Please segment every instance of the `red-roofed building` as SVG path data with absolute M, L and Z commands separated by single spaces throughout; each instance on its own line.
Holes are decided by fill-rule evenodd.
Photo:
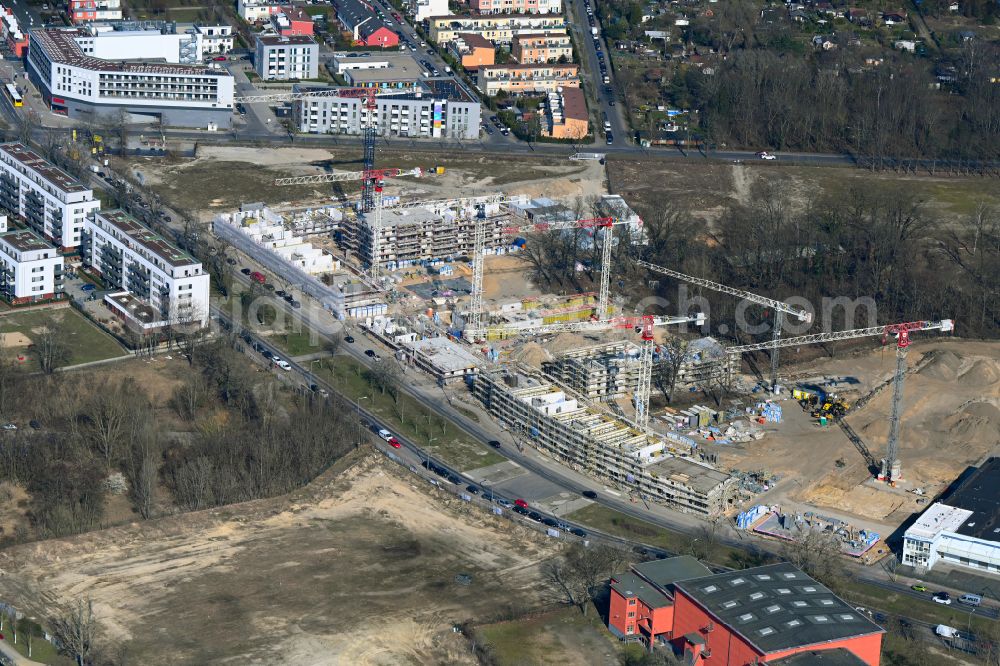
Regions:
M 293 6 L 286 6 L 281 8 L 280 12 L 271 15 L 270 19 L 273 27 L 277 33 L 283 36 L 312 36 L 314 33 L 314 24 L 312 18 L 304 10 L 299 7 Z

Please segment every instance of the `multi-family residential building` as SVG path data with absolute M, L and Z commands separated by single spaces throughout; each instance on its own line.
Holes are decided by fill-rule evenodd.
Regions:
M 462 33 L 477 34 L 497 45 L 510 46 L 515 35 L 532 33 L 551 34 L 567 34 L 566 24 L 562 15 L 514 14 L 489 14 L 487 15 L 469 15 L 435 16 L 428 19 L 429 33 L 431 40 L 441 45 L 445 45 Z
M 17 18 L 11 9 L 0 5 L 0 35 L 10 51 L 19 58 L 23 57 L 26 51 L 28 44 L 28 39 L 27 34 L 22 31 Z
M 29 303 L 61 297 L 63 293 L 63 258 L 52 244 L 31 230 L 13 230 L 0 232 L 0 294 L 4 299 L 13 304 Z
M 77 30 L 73 38 L 85 56 L 111 61 L 131 60 L 139 58 L 167 63 L 192 65 L 199 64 L 203 58 L 203 36 L 193 29 L 189 32 L 176 33 L 176 24 L 165 22 L 152 22 L 117 21 L 91 24 Z
M 681 445 L 635 427 L 587 404 L 580 398 L 555 385 L 535 370 L 519 364 L 512 364 L 500 371 L 479 373 L 474 385 L 474 393 L 483 403 L 493 418 L 550 457 L 602 482 L 677 510 L 713 517 L 728 509 L 737 485 L 737 478 L 690 457 L 691 449 L 681 450 Z
M 181 324 L 206 325 L 209 317 L 209 275 L 195 259 L 120 209 L 98 213 L 87 220 L 84 261 L 98 273 L 109 288 L 120 288 L 133 298 L 107 300 L 110 307 L 132 323 L 143 328 Z M 142 307 L 132 307 L 136 299 Z
M 189 52 L 197 53 L 197 41 L 148 39 L 128 40 L 128 49 L 123 49 L 117 35 L 97 36 L 76 30 L 31 30 L 27 72 L 54 113 L 92 121 L 101 117 L 115 117 L 122 111 L 141 117 L 158 117 L 164 126 L 201 127 L 229 127 L 232 119 L 234 88 L 233 77 L 224 70 L 215 70 L 202 65 L 187 65 L 140 61 L 145 58 L 190 57 Z M 108 52 L 128 60 L 105 59 L 92 53 Z M 94 52 L 84 53 L 84 45 Z
M 93 190 L 53 165 L 20 143 L 0 144 L 0 207 L 17 215 L 35 232 L 67 251 L 78 247 L 81 242 L 85 219 L 100 208 L 100 203 L 94 196 Z
M 501 91 L 512 93 L 536 93 L 554 91 L 561 87 L 580 87 L 578 64 L 540 64 L 538 65 L 496 65 L 480 68 L 478 75 L 478 87 L 485 94 L 494 95 Z
M 273 30 L 278 34 L 283 36 L 306 35 L 310 36 L 314 34 L 314 24 L 311 16 L 299 7 L 293 6 L 283 6 L 278 13 L 270 14 L 270 19 Z
M 448 0 L 411 0 L 412 11 L 417 21 L 423 21 L 433 16 L 443 16 L 449 14 Z
M 453 40 L 447 43 L 447 49 L 460 63 L 464 69 L 473 71 L 482 66 L 495 64 L 495 47 L 492 42 L 480 35 L 472 33 L 461 33 Z
M 68 13 L 71 20 L 75 23 L 82 23 L 92 21 L 119 20 L 123 17 L 120 0 L 68 0 Z
M 930 506 L 904 534 L 902 563 L 921 572 L 933 569 L 938 563 L 995 574 L 1000 573 L 1000 528 L 997 524 L 1000 504 L 1000 457 L 991 457 L 970 475 L 949 495 Z
M 562 12 L 562 0 L 470 0 L 470 7 L 473 11 L 483 14 L 513 13 L 542 14 L 557 14 Z
M 354 52 L 336 52 L 328 63 L 338 75 L 343 76 L 347 83 L 354 87 L 380 87 L 411 88 L 428 72 L 407 52 Z
M 283 2 L 276 2 L 269 0 L 237 0 L 237 12 L 239 16 L 249 23 L 255 23 L 268 20 L 271 15 L 280 12 L 283 5 Z
M 317 78 L 319 62 L 319 46 L 311 36 L 297 36 L 263 35 L 258 34 L 256 38 L 255 61 L 255 70 L 262 80 L 296 80 Z
M 480 121 L 480 105 L 451 81 L 428 80 L 421 83 L 421 91 L 379 96 L 375 98 L 376 106 L 373 117 L 376 132 L 383 136 L 392 136 L 473 139 L 478 138 Z M 294 114 L 300 131 L 316 133 L 358 134 L 362 132 L 364 119 L 363 100 L 356 98 L 344 98 L 324 95 L 296 100 Z
M 528 33 L 516 35 L 513 39 L 511 55 L 518 63 L 523 64 L 553 63 L 559 61 L 568 62 L 573 60 L 573 51 L 570 36 L 562 34 L 548 34 Z
M 366 46 L 386 48 L 399 46 L 399 35 L 394 31 L 389 29 L 377 16 L 373 8 L 360 0 L 335 0 L 335 6 L 338 20 L 347 31 L 351 32 L 355 43 Z
M 234 38 L 232 25 L 195 25 L 194 29 L 202 38 L 202 49 L 204 54 L 219 54 L 226 53 L 232 50 L 234 46 Z
M 589 117 L 584 92 L 578 87 L 560 87 L 555 91 L 548 92 L 545 114 L 545 121 L 542 125 L 541 131 L 544 136 L 560 139 L 580 139 L 586 136 L 589 130 Z

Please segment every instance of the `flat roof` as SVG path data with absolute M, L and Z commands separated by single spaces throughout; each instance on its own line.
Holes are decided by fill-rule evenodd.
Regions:
M 574 63 L 540 63 L 538 64 L 515 64 L 493 65 L 486 65 L 482 66 L 481 70 L 494 70 L 501 71 L 505 70 L 522 71 L 534 70 L 551 69 L 555 71 L 566 70 L 578 70 L 578 65 Z
M 103 218 L 137 243 L 161 259 L 169 265 L 176 267 L 200 263 L 190 255 L 177 247 L 141 223 L 126 212 L 117 209 L 113 210 L 96 212 L 97 216 Z
M 478 367 L 481 361 L 465 348 L 444 337 L 438 337 L 419 340 L 407 344 L 407 346 L 413 348 L 426 358 L 432 365 L 444 372 L 456 372 Z
M 104 295 L 104 300 L 110 304 L 118 307 L 116 308 L 130 318 L 144 325 L 154 324 L 162 321 L 164 318 L 162 314 L 150 305 L 131 294 L 127 292 L 117 292 Z
M 307 35 L 263 35 L 259 34 L 255 37 L 262 43 L 267 46 L 290 45 L 307 45 L 316 43 L 312 37 Z
M 91 188 L 86 187 L 76 179 L 44 159 L 20 142 L 0 144 L 0 149 L 35 172 L 59 190 L 68 193 L 91 191 Z
M 632 569 L 647 580 L 663 588 L 681 580 L 687 580 L 712 575 L 712 571 L 694 557 L 684 555 L 658 560 L 653 560 L 633 565 Z
M 54 245 L 32 230 L 12 230 L 6 232 L 0 233 L 0 239 L 18 251 L 30 251 L 50 249 L 55 250 Z
M 408 56 L 395 58 L 389 62 L 389 66 L 380 68 L 366 68 L 360 69 L 346 68 L 344 72 L 345 76 L 349 76 L 354 83 L 378 83 L 398 81 L 415 82 L 421 78 L 424 70 L 413 58 Z
M 883 629 L 825 587 L 788 562 L 713 575 L 693 580 L 676 582 L 674 586 L 764 654 L 868 635 L 884 633 Z
M 929 507 L 905 532 L 906 537 L 922 538 L 930 541 L 938 534 L 942 532 L 956 532 L 974 512 L 950 506 L 937 502 Z
M 775 666 L 866 666 L 867 662 L 845 648 L 836 648 L 831 650 L 814 650 L 802 652 L 767 663 Z
M 703 464 L 683 458 L 671 456 L 659 457 L 648 469 L 655 472 L 661 477 L 672 478 L 704 494 L 708 494 L 729 479 L 729 474 Z
M 96 71 L 144 74 L 169 74 L 208 75 L 216 77 L 229 76 L 228 72 L 212 70 L 202 66 L 193 66 L 174 64 L 130 62 L 107 60 L 84 54 L 76 40 L 76 36 L 89 36 L 77 29 L 53 29 L 39 28 L 30 31 L 30 48 L 41 48 L 51 61 Z
M 1000 542 L 1000 457 L 991 457 L 978 468 L 944 501 L 946 505 L 972 512 L 971 516 L 966 519 L 955 531 L 960 534 L 987 541 Z
M 650 608 L 660 608 L 672 605 L 672 599 L 655 587 L 635 574 L 630 572 L 614 575 L 610 587 L 624 597 L 636 597 Z

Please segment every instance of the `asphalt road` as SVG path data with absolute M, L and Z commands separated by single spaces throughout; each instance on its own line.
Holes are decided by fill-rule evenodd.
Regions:
M 607 44 L 595 12 L 594 25 L 600 31 L 598 39 L 607 69 L 610 83 L 604 84 L 600 68 L 600 61 L 587 14 L 588 1 L 592 10 L 596 10 L 595 0 L 566 0 L 566 10 L 572 19 L 570 26 L 579 48 L 582 52 L 580 57 L 586 67 L 587 80 L 592 94 L 592 104 L 596 105 L 598 112 L 598 120 L 593 133 L 596 139 L 590 148 L 604 152 L 611 147 L 628 147 L 631 143 L 628 128 L 620 112 L 620 106 L 611 106 L 609 102 L 611 98 L 605 92 L 605 87 L 610 85 L 614 90 L 614 74 L 610 66 Z M 602 124 L 605 113 L 611 125 L 612 129 L 613 144 L 608 144 L 602 137 L 606 135 Z

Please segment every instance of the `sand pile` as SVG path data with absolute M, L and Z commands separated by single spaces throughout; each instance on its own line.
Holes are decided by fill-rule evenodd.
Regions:
M 954 381 L 958 376 L 960 370 L 963 364 L 962 358 L 958 355 L 950 351 L 941 351 L 929 352 L 934 355 L 934 359 L 919 371 L 920 374 L 930 378 L 945 381 Z
M 539 344 L 534 342 L 530 342 L 523 345 L 511 354 L 512 359 L 540 369 L 544 361 L 552 360 L 552 355 L 544 348 Z
M 945 425 L 949 434 L 967 441 L 973 441 L 990 446 L 1000 443 L 1000 408 L 988 402 L 975 401 L 967 403 L 955 414 L 945 420 Z
M 577 349 L 588 345 L 589 343 L 579 335 L 571 333 L 560 333 L 553 338 L 546 344 L 546 348 L 551 350 L 555 353 L 559 353 Z
M 972 364 L 967 370 L 960 375 L 960 379 L 963 383 L 973 386 L 983 387 L 988 386 L 994 386 L 1000 382 L 1000 368 L 995 360 L 987 359 L 979 359 Z

